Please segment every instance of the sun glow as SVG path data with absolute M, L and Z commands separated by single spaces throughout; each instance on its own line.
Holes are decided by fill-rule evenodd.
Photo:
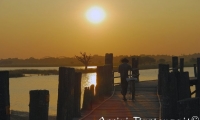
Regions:
M 106 15 L 105 11 L 100 7 L 96 6 L 94 6 L 89 9 L 88 10 L 86 13 L 86 16 L 87 20 L 88 20 L 92 23 L 97 24 L 101 22 L 105 19 Z

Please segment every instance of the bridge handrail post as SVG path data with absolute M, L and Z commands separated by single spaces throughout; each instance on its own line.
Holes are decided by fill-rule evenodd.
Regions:
M 137 81 L 135 82 L 139 82 L 139 71 L 138 66 L 139 66 L 139 62 L 138 58 L 132 58 L 132 69 L 135 69 L 133 70 L 132 70 L 132 74 L 134 74 L 138 75 L 137 77 L 136 75 Z
M 161 119 L 176 119 L 178 118 L 177 103 L 178 98 L 177 93 L 177 81 L 176 74 L 175 72 L 169 73 L 167 70 L 163 75 L 164 79 L 163 77 L 162 95 L 161 112 Z
M 103 87 L 104 91 L 104 95 L 106 96 L 110 96 L 112 93 L 113 86 L 113 82 L 112 82 L 114 78 L 111 76 L 113 76 L 112 73 L 112 66 L 110 64 L 106 64 L 105 66 L 104 64 L 104 75 L 102 76 L 104 76 L 103 80 L 104 78 L 103 82 L 104 80 L 103 84 L 104 88 Z
M 173 56 L 172 59 L 172 66 L 173 72 L 178 72 L 178 57 L 177 56 Z
M 158 94 L 161 95 L 162 95 L 162 89 L 164 85 L 164 79 L 167 74 L 168 72 L 169 74 L 169 64 L 159 64 L 158 67 L 159 67 L 158 72 Z
M 104 100 L 104 92 L 105 94 L 104 90 L 105 92 L 104 87 L 104 77 L 105 79 L 104 74 L 105 76 L 104 71 L 104 66 L 97 66 L 96 82 L 96 98 L 100 100 Z
M 196 64 L 193 64 L 194 70 L 194 77 L 197 77 L 197 68 Z
M 183 73 L 184 71 L 184 58 L 180 58 L 180 73 Z
M 0 71 L 0 120 L 10 120 L 10 101 L 9 86 L 9 71 Z
M 196 92 L 196 97 L 200 97 L 200 58 L 197 58 L 197 79 Z

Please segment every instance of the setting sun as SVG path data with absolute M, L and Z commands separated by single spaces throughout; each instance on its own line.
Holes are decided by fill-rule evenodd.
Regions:
M 92 6 L 94 7 L 89 8 L 86 13 L 86 16 L 87 20 L 88 20 L 92 23 L 97 24 L 101 22 L 105 19 L 106 15 L 104 11 L 101 7 L 96 6 Z

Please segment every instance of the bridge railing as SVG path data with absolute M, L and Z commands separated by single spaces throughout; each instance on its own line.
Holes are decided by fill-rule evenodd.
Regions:
M 200 76 L 200 72 L 196 73 L 196 65 L 194 66 L 194 70 L 195 76 L 197 73 L 197 77 L 190 78 L 188 72 L 184 72 L 184 60 L 182 57 L 180 60 L 180 65 L 178 65 L 178 57 L 172 57 L 172 69 L 169 69 L 169 64 L 159 64 L 158 85 L 158 94 L 160 95 L 161 101 L 161 119 L 190 119 L 194 116 L 196 116 L 200 118 L 200 104 L 195 105 L 199 107 L 195 107 L 194 103 L 200 103 L 199 98 L 200 96 L 200 91 L 199 87 L 200 80 L 198 76 Z M 200 71 L 200 58 L 197 58 L 197 71 Z M 192 92 L 190 90 L 190 86 L 192 86 L 194 85 L 196 86 L 196 90 Z M 193 94 L 196 93 L 196 97 L 195 98 L 191 98 L 192 93 Z

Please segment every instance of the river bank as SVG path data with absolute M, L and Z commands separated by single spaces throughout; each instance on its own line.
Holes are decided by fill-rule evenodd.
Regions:
M 15 70 L 9 70 L 9 77 L 11 78 L 22 77 L 26 77 L 24 76 L 34 74 L 39 75 L 58 75 L 59 73 L 59 71 L 57 70 L 46 70 L 32 69 L 17 69 Z M 82 69 L 75 69 L 76 72 L 89 73 L 94 73 L 96 72 L 96 68 L 90 68 L 86 70 Z
M 29 120 L 29 112 L 20 111 L 16 111 L 12 110 L 11 111 L 10 119 L 13 120 Z M 50 115 L 49 114 L 48 120 L 56 120 L 56 116 Z

